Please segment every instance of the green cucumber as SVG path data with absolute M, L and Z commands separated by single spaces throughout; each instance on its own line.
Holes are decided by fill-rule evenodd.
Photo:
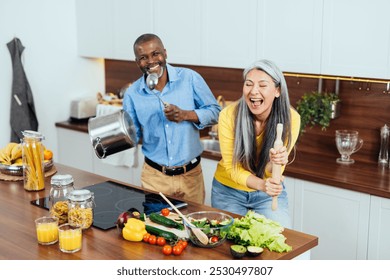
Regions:
M 167 227 L 174 228 L 181 230 L 185 229 L 184 228 L 183 224 L 176 222 L 173 220 L 156 213 L 152 213 L 149 215 L 149 219 L 154 222 Z
M 171 232 L 166 231 L 149 225 L 146 225 L 145 228 L 147 232 L 154 235 L 163 237 L 168 241 L 176 241 L 179 239 L 177 235 Z

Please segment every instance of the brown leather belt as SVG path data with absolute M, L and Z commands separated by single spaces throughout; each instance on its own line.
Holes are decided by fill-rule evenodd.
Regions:
M 200 162 L 200 155 L 193 160 L 187 164 L 186 164 L 182 166 L 176 166 L 172 167 L 164 166 L 158 164 L 149 159 L 150 158 L 145 157 L 145 163 L 166 175 L 171 176 L 180 175 L 185 173 L 188 172 L 196 167 Z

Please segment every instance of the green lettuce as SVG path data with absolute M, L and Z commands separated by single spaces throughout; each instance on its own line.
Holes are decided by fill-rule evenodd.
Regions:
M 286 239 L 282 233 L 284 229 L 278 222 L 268 219 L 262 215 L 251 210 L 243 217 L 235 219 L 233 224 L 228 233 L 227 238 L 234 241 L 237 244 L 247 246 L 256 246 L 269 249 L 270 251 L 279 252 L 288 252 L 292 250 L 292 247 L 285 243 Z

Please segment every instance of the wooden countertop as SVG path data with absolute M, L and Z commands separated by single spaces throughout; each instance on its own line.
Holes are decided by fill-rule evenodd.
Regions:
M 115 229 L 105 231 L 93 227 L 83 231 L 83 246 L 81 251 L 72 254 L 62 253 L 58 248 L 58 244 L 43 246 L 37 244 L 34 220 L 39 217 L 48 215 L 48 210 L 30 204 L 32 200 L 48 196 L 50 189 L 50 177 L 46 177 L 45 183 L 46 189 L 39 192 L 29 192 L 24 190 L 22 181 L 0 181 L 0 234 L 1 238 L 0 247 L 0 259 L 7 260 L 58 259 L 117 260 L 137 259 L 142 260 L 155 260 L 159 259 L 170 260 L 186 259 L 191 260 L 200 260 L 211 259 L 215 260 L 232 259 L 229 249 L 230 241 L 226 242 L 217 248 L 211 249 L 200 248 L 190 245 L 186 249 L 180 256 L 166 256 L 162 254 L 161 247 L 140 242 L 130 242 L 123 239 Z M 291 259 L 309 250 L 318 245 L 318 237 L 287 229 L 283 233 L 287 239 L 287 243 L 293 247 L 293 251 L 286 253 L 277 253 L 266 250 L 256 259 L 266 259 L 270 260 L 283 259 Z M 72 175 L 75 182 L 75 189 L 106 181 L 107 178 L 55 163 L 58 173 Z M 188 207 L 182 209 L 182 213 L 188 213 L 201 210 L 210 210 L 210 207 L 189 203 Z

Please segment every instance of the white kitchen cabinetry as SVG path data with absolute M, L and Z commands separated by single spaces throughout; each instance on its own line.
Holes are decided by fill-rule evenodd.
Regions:
M 144 33 L 155 33 L 154 26 L 160 24 L 155 21 L 155 16 L 156 10 L 153 6 L 153 0 L 132 1 L 126 0 L 116 0 L 111 2 L 113 6 L 113 55 L 112 59 L 134 60 L 133 44 L 136 38 L 137 38 Z
M 134 60 L 132 44 L 141 33 L 151 32 L 160 35 L 163 40 L 168 53 L 168 61 L 172 63 L 226 67 L 244 68 L 255 60 L 263 58 L 274 60 L 284 72 L 291 72 L 379 78 L 388 78 L 390 74 L 390 23 L 387 19 L 387 14 L 390 9 L 390 1 L 382 0 L 369 1 L 365 0 L 354 1 L 352 6 L 349 0 L 311 0 L 293 1 L 277 0 L 273 1 L 257 0 L 236 1 L 232 0 L 197 1 L 181 0 L 160 1 L 156 0 L 131 1 L 125 0 L 85 0 L 76 2 L 77 27 L 79 54 L 83 56 L 127 60 Z
M 390 22 L 388 19 L 388 12 L 390 9 L 390 1 L 384 0 L 376 0 L 372 1 L 362 0 L 357 0 L 352 3 L 348 0 L 328 0 L 324 2 L 324 12 L 323 35 L 322 65 L 321 74 L 327 74 L 363 77 L 384 78 L 388 78 L 390 73 L 389 69 L 390 49 Z
M 201 14 L 202 32 L 199 38 L 202 47 L 201 60 L 201 65 L 228 67 L 244 68 L 257 59 L 256 54 L 256 38 L 257 26 L 259 18 L 256 0 L 237 1 L 231 0 L 217 0 L 211 1 L 203 0 Z
M 155 0 L 153 3 L 154 11 L 154 32 L 162 39 L 167 52 L 167 61 L 171 63 L 197 65 L 201 64 L 201 45 L 202 47 L 201 32 L 202 20 L 201 16 L 202 12 L 201 5 L 201 1 L 176 0 L 162 1 Z
M 77 35 L 78 43 L 78 52 L 81 56 L 113 59 L 130 60 L 134 60 L 133 45 L 135 39 L 143 33 L 153 33 L 153 16 L 154 10 L 152 7 L 152 0 L 135 1 L 119 0 L 114 1 L 108 0 L 85 0 L 76 2 Z
M 58 158 L 53 158 L 56 162 L 86 171 L 93 172 L 93 158 L 96 157 L 88 134 L 86 133 L 57 127 L 58 151 Z
M 257 20 L 257 59 L 264 58 L 272 60 L 285 72 L 320 73 L 322 24 L 322 10 L 323 0 L 312 0 L 290 1 L 280 0 L 268 1 L 258 1 L 259 5 L 256 16 Z M 253 31 L 253 27 L 248 25 L 246 29 Z M 244 39 L 241 43 L 245 44 L 248 43 Z
M 371 196 L 370 226 L 369 236 L 368 253 L 368 259 L 375 260 L 390 260 L 390 199 L 375 196 Z
M 367 259 L 368 236 L 370 212 L 370 195 L 307 181 L 295 179 L 295 196 L 294 221 L 296 230 L 317 236 L 320 244 L 311 251 L 311 255 L 312 259 L 330 260 L 348 260 Z
M 112 2 L 111 0 L 84 0 L 82 1 L 75 1 L 76 9 L 77 31 L 78 52 L 80 56 L 104 58 L 113 58 L 114 46 L 113 19 L 115 15 L 114 12 Z

